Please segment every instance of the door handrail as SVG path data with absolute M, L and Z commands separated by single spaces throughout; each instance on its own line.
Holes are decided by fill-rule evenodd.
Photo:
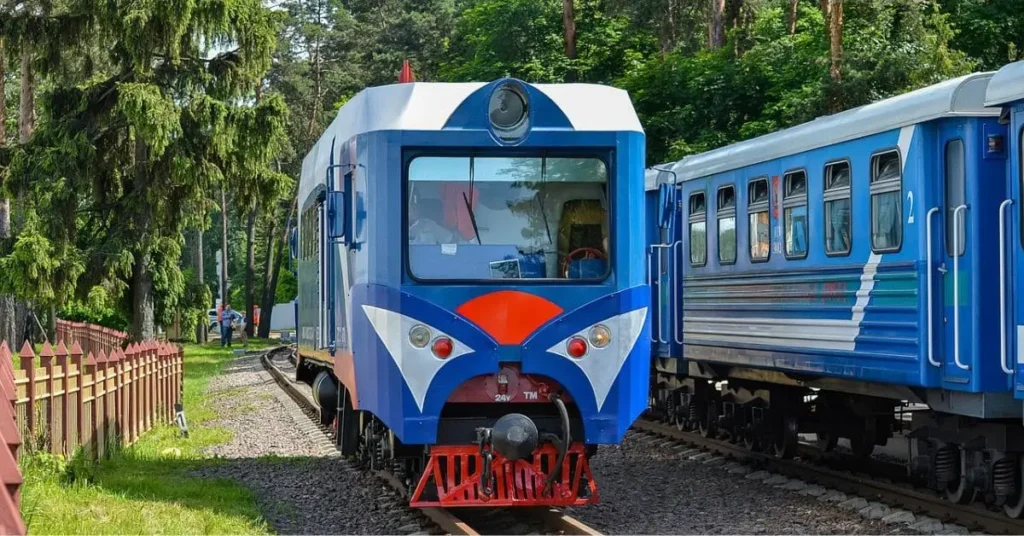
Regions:
M 959 342 L 960 336 L 959 285 L 959 262 L 961 242 L 960 239 L 960 219 L 959 214 L 967 209 L 967 205 L 965 204 L 955 208 L 953 214 L 953 220 L 954 247 L 952 252 L 953 258 L 953 274 L 954 282 L 953 286 L 954 300 L 954 360 L 957 367 L 963 370 L 970 370 L 970 366 L 960 362 L 960 349 Z
M 1007 352 L 1006 303 L 1006 237 L 1005 222 L 1006 208 L 1013 203 L 1012 199 L 1006 199 L 1001 204 L 999 208 L 999 236 L 1000 298 L 1000 364 L 1004 373 L 1008 375 L 1013 375 L 1014 370 L 1007 366 L 1006 356 Z
M 651 244 L 648 254 L 648 285 L 653 288 L 653 284 L 654 278 L 651 276 L 656 265 L 652 262 L 654 258 L 653 252 L 657 249 L 657 282 L 658 280 L 657 292 L 655 296 L 655 305 L 659 313 L 656 331 L 652 326 L 652 332 L 651 336 L 652 342 L 663 344 L 670 343 L 669 339 L 663 338 L 663 331 L 661 327 L 663 321 L 662 314 L 662 297 L 661 278 L 662 250 L 672 248 L 672 244 Z
M 941 367 L 941 362 L 934 359 L 933 311 L 933 301 L 932 236 L 932 216 L 941 210 L 937 207 L 933 207 L 926 213 L 926 244 L 927 256 L 926 273 L 927 287 L 926 291 L 927 299 L 927 355 L 928 361 L 932 366 Z
M 683 340 L 680 332 L 679 321 L 682 312 L 681 303 L 681 295 L 679 292 L 679 278 L 676 273 L 678 268 L 682 267 L 682 256 L 683 252 L 682 247 L 682 241 L 678 240 L 671 246 L 674 253 L 673 257 L 679 266 L 672 266 L 669 276 L 672 281 L 672 298 L 670 301 L 670 307 L 673 302 L 676 303 L 671 312 L 673 323 L 673 339 L 676 344 L 683 345 Z

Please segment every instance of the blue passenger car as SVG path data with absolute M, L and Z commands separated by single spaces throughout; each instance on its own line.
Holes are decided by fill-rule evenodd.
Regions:
M 673 197 L 676 202 L 656 204 L 668 237 L 650 245 L 651 262 L 662 275 L 651 279 L 654 305 L 655 397 L 666 418 L 709 435 L 721 433 L 787 457 L 796 453 L 797 433 L 815 433 L 821 449 L 832 450 L 839 438 L 847 438 L 855 452 L 867 456 L 900 428 L 895 411 L 908 403 L 917 407 L 910 425 L 911 471 L 962 503 L 984 495 L 1016 517 L 1024 507 L 1020 461 L 1024 448 L 1021 403 L 1015 399 L 1015 373 L 1005 350 L 1007 275 L 999 229 L 1014 185 L 1008 182 L 1008 144 L 1019 143 L 1007 128 L 1007 114 L 985 100 L 993 74 L 973 74 L 662 166 L 648 196 Z
M 596 85 L 534 85 L 507 79 L 485 84 L 407 83 L 364 90 L 347 103 L 304 161 L 299 194 L 299 378 L 311 383 L 325 423 L 335 422 L 342 453 L 360 456 L 368 466 L 394 468 L 415 487 L 411 504 L 456 506 L 581 504 L 597 499 L 587 460 L 599 444 L 616 444 L 647 405 L 649 360 L 648 333 L 649 291 L 646 286 L 643 240 L 631 240 L 633 225 L 644 220 L 644 135 L 626 92 Z

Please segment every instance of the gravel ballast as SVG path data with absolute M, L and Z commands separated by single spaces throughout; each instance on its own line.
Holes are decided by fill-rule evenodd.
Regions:
M 208 387 L 214 408 L 222 417 L 209 425 L 228 428 L 234 437 L 227 443 L 210 448 L 209 453 L 224 460 L 198 470 L 198 476 L 231 479 L 252 490 L 267 522 L 275 532 L 291 534 L 403 534 L 419 530 L 417 518 L 381 479 L 355 469 L 339 457 L 329 441 L 263 368 L 258 356 L 246 356 L 233 361 Z
M 598 486 L 600 504 L 570 509 L 572 516 L 607 534 L 869 534 L 917 533 L 904 526 L 886 524 L 866 519 L 854 511 L 755 480 L 745 478 L 744 474 L 725 470 L 722 466 L 671 444 L 658 446 L 662 442 L 645 439 L 642 435 L 630 433 L 621 446 L 602 446 L 592 461 L 592 471 Z

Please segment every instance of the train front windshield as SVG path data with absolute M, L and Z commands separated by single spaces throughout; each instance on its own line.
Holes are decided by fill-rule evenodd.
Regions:
M 598 158 L 450 156 L 419 156 L 410 161 L 408 172 L 407 213 L 408 264 L 411 275 L 419 280 L 570 279 L 602 280 L 609 273 L 609 181 L 606 163 Z

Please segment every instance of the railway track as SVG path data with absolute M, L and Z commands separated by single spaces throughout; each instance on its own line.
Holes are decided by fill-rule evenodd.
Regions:
M 455 535 L 504 534 L 514 533 L 601 536 L 599 532 L 555 508 L 465 508 L 461 509 L 421 508 L 416 510 L 430 522 L 436 532 Z M 290 347 L 278 347 L 265 352 L 260 361 L 276 382 L 298 405 L 328 439 L 333 441 L 333 429 L 319 423 L 319 416 L 309 388 L 306 384 L 294 382 L 275 361 L 284 358 L 294 362 L 294 350 Z M 387 471 L 377 471 L 376 475 L 391 486 L 403 497 L 408 497 L 409 493 L 404 484 Z
M 642 418 L 634 422 L 633 429 L 640 433 L 677 442 L 771 472 L 861 497 L 912 512 L 916 515 L 926 515 L 944 522 L 961 524 L 969 529 L 998 534 L 1024 534 L 1024 520 L 1012 519 L 1004 515 L 1002 511 L 994 512 L 987 509 L 982 504 L 962 505 L 951 503 L 930 490 L 916 487 L 908 483 L 880 480 L 878 476 L 855 471 L 839 470 L 821 464 L 821 456 L 809 451 L 810 447 L 800 449 L 800 453 L 804 458 L 786 460 L 767 454 L 751 451 L 740 445 L 717 439 L 705 438 L 697 433 L 682 431 L 671 425 Z

